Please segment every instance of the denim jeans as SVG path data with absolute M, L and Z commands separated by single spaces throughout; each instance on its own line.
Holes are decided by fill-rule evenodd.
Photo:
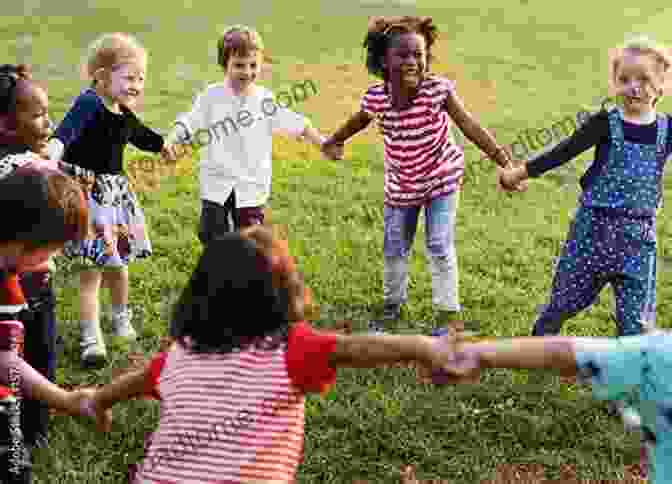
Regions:
M 448 195 L 431 200 L 423 206 L 411 207 L 398 207 L 386 205 L 384 211 L 384 301 L 386 305 L 401 305 L 407 301 L 408 274 L 408 258 L 415 238 L 420 212 L 424 207 L 426 231 L 426 245 L 428 261 L 432 277 L 432 302 L 439 310 L 456 311 L 461 310 L 459 299 L 458 268 L 455 241 L 455 229 L 457 209 L 459 200 L 459 190 Z

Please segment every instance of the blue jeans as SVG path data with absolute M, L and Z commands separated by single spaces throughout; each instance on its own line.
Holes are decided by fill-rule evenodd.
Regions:
M 386 305 L 401 305 L 407 301 L 408 274 L 408 258 L 415 238 L 420 212 L 424 208 L 425 215 L 427 256 L 432 276 L 433 305 L 442 310 L 453 311 L 460 311 L 459 296 L 457 255 L 455 245 L 455 229 L 457 209 L 459 200 L 459 190 L 448 195 L 433 199 L 423 206 L 411 207 L 398 207 L 386 205 L 384 209 L 384 301 Z

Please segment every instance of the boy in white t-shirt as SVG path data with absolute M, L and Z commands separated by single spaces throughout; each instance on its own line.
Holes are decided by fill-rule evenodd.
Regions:
M 224 81 L 209 86 L 197 96 L 191 111 L 177 120 L 170 139 L 176 143 L 202 147 L 200 166 L 200 182 L 202 210 L 198 237 L 204 245 L 222 234 L 264 222 L 264 207 L 270 195 L 272 167 L 272 136 L 276 133 L 305 138 L 321 148 L 324 139 L 305 117 L 281 106 L 274 98 L 273 93 L 255 82 L 261 70 L 264 47 L 260 36 L 255 30 L 242 26 L 235 26 L 226 30 L 218 43 L 218 62 L 225 71 Z

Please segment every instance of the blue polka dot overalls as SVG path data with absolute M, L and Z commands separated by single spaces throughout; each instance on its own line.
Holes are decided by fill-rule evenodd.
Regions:
M 557 264 L 549 303 L 544 306 L 534 326 L 533 335 L 538 336 L 559 333 L 563 322 L 594 303 L 604 286 L 609 283 L 613 286 L 616 302 L 616 318 L 619 336 L 637 335 L 655 326 L 656 234 L 655 216 L 662 198 L 661 182 L 665 161 L 668 117 L 657 116 L 657 145 L 636 144 L 624 140 L 622 117 L 616 108 L 609 112 L 610 145 L 608 160 L 596 160 L 593 167 L 594 177 L 581 195 L 580 204 L 570 228 L 569 235 Z

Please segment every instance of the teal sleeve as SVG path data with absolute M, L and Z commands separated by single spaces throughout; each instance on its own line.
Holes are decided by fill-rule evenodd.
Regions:
M 577 374 L 583 379 L 589 381 L 592 385 L 594 397 L 601 400 L 619 400 L 638 390 L 641 384 L 644 356 L 643 352 L 644 340 L 642 336 L 631 336 L 618 338 L 577 338 L 575 346 L 575 353 L 577 365 Z

